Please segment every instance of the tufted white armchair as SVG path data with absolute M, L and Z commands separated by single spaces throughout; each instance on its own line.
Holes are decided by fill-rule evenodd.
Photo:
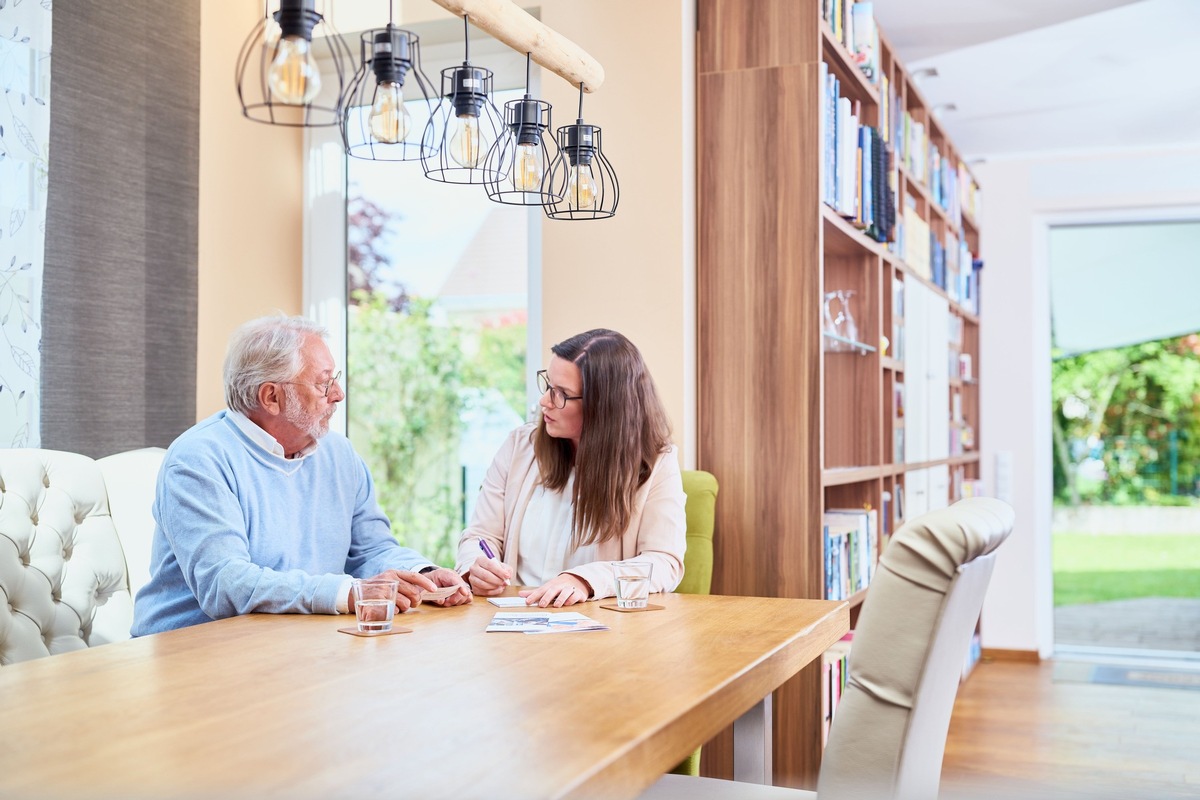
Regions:
M 157 475 L 165 450 L 149 448 L 95 460 L 77 453 L 32 449 L 0 450 L 0 665 L 127 639 L 132 619 L 133 595 L 148 578 L 149 549 L 154 526 L 151 509 Z

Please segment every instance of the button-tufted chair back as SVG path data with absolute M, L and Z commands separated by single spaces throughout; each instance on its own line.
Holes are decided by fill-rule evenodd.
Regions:
M 140 547 L 148 548 L 153 522 L 149 503 L 164 450 L 153 448 L 121 461 L 128 469 L 119 471 L 123 488 L 114 495 L 130 505 L 113 514 L 101 462 L 76 453 L 33 449 L 0 450 L 0 665 L 88 647 L 129 638 L 133 604 L 125 555 L 113 518 L 118 518 Z M 149 556 L 138 553 L 142 562 Z

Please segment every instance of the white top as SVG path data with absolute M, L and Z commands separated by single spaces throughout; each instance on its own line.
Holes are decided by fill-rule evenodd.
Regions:
M 539 586 L 556 577 L 568 568 L 597 561 L 596 545 L 588 545 L 571 551 L 573 507 L 572 503 L 574 472 L 561 492 L 547 490 L 541 483 L 534 489 L 522 520 L 523 534 L 518 543 L 517 564 L 515 582 L 527 586 Z

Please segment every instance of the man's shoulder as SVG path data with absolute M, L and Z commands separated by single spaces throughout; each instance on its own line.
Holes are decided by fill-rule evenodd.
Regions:
M 325 451 L 330 456 L 338 459 L 345 458 L 359 459 L 359 455 L 349 438 L 339 432 L 331 430 L 321 438 L 317 452 Z
M 201 420 L 178 436 L 168 450 L 174 451 L 205 447 L 219 441 L 228 441 L 234 428 L 227 419 L 225 411 L 221 411 Z
M 179 436 L 170 446 L 164 459 L 165 465 L 182 463 L 195 464 L 214 458 L 225 461 L 239 452 L 246 453 L 246 445 L 237 429 L 226 417 L 226 412 L 222 411 L 198 422 Z

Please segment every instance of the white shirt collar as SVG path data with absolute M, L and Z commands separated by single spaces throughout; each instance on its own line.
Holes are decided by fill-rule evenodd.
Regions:
M 227 417 L 255 444 L 272 455 L 286 459 L 288 458 L 281 444 L 265 430 L 240 412 L 227 408 Z M 314 440 L 311 444 L 302 449 L 291 460 L 298 460 L 313 454 L 319 445 L 319 440 Z

